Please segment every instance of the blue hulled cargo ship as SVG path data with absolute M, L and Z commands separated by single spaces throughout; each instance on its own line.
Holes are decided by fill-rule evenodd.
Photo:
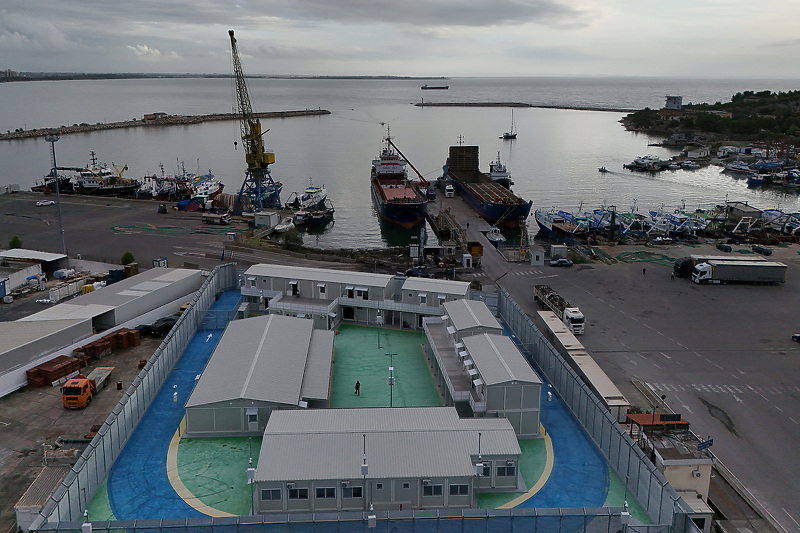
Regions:
M 479 146 L 450 146 L 448 159 L 444 167 L 443 177 L 446 182 L 451 182 L 457 191 L 473 208 L 477 213 L 489 223 L 497 226 L 514 228 L 523 225 L 530 213 L 533 201 L 526 201 L 498 183 L 492 180 L 491 176 L 479 170 Z

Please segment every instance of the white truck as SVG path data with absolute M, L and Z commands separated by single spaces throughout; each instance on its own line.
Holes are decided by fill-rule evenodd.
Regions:
M 697 264 L 692 271 L 692 281 L 699 284 L 743 283 L 764 284 L 784 283 L 786 279 L 787 265 L 779 262 L 763 261 L 725 261 L 709 260 L 709 261 Z
M 585 323 L 585 317 L 578 307 L 572 305 L 555 291 L 547 285 L 534 285 L 534 300 L 542 309 L 546 308 L 553 312 L 568 328 L 574 335 L 583 334 Z
M 683 278 L 690 278 L 694 267 L 698 264 L 713 261 L 735 261 L 764 262 L 768 260 L 760 256 L 734 256 L 704 255 L 695 254 L 677 259 L 674 264 L 673 272 L 676 277 Z
M 205 223 L 210 224 L 227 225 L 231 223 L 232 219 L 231 215 L 228 213 L 223 213 L 219 214 L 215 213 L 204 213 L 202 216 L 202 221 Z

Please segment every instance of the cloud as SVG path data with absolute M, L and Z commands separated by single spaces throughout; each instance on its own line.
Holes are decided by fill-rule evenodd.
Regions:
M 127 49 L 131 51 L 137 56 L 144 59 L 157 61 L 162 60 L 169 60 L 180 59 L 180 57 L 175 51 L 165 55 L 161 51 L 142 44 L 143 45 L 126 46 Z

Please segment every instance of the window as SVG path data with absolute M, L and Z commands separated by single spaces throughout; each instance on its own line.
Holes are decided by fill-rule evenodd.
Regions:
M 247 281 L 249 287 L 251 287 L 251 288 L 256 286 L 256 279 L 254 278 L 248 278 Z
M 355 487 L 346 487 L 342 489 L 342 498 L 362 498 L 362 487 L 357 486 Z
M 423 293 L 420 293 L 419 296 L 419 302 L 421 305 L 425 305 L 427 302 L 427 294 Z
M 469 495 L 469 484 L 451 484 L 449 487 L 449 493 L 451 496 L 464 495 Z
M 281 489 L 261 489 L 261 501 L 278 501 L 282 499 Z
M 423 486 L 423 496 L 441 496 L 443 493 L 443 485 L 439 484 L 440 485 L 431 485 Z
M 320 298 L 326 295 L 326 285 L 324 284 L 319 284 L 317 285 L 318 289 Z
M 491 476 L 491 463 L 489 462 L 485 462 L 483 466 L 482 472 L 481 475 L 482 476 L 486 477 Z
M 335 488 L 331 487 L 317 487 L 316 490 L 316 499 L 336 499 L 336 493 Z
M 308 488 L 297 488 L 293 489 L 288 489 L 288 500 L 308 500 L 309 496 L 308 492 Z
M 360 287 L 359 287 L 355 289 L 355 297 L 358 299 L 368 300 L 368 288 Z
M 402 484 L 402 488 L 405 489 L 409 489 L 410 487 L 410 483 L 408 482 L 403 482 Z
M 497 466 L 497 477 L 511 477 L 515 476 L 516 472 L 516 466 Z
M 248 414 L 248 423 L 257 423 L 258 421 L 258 415 L 256 414 Z
M 376 490 L 383 490 L 383 483 L 376 483 L 376 487 L 375 485 Z

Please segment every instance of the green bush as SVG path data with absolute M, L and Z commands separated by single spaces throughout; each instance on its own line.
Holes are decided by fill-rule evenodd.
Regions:
M 121 264 L 123 265 L 127 265 L 132 263 L 136 261 L 132 253 L 128 251 L 123 254 L 121 258 Z

